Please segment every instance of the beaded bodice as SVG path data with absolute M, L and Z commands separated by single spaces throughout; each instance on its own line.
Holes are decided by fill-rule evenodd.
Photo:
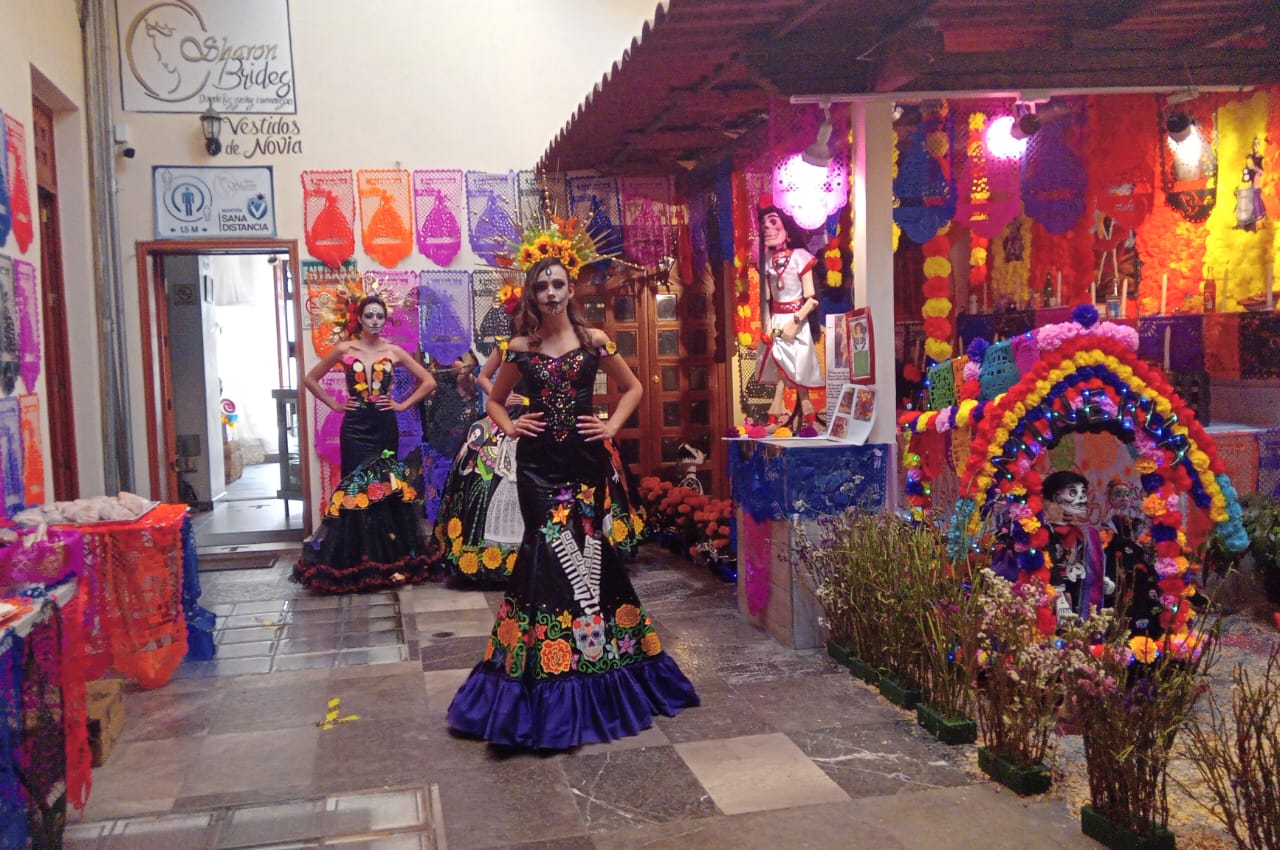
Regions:
M 391 359 L 386 357 L 376 359 L 368 366 L 358 357 L 348 355 L 342 359 L 347 379 L 347 387 L 350 397 L 356 398 L 366 405 L 371 404 L 376 398 L 390 394 L 392 381 L 393 363 Z

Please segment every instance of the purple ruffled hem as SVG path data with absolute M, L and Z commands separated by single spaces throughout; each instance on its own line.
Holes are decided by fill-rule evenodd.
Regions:
M 570 676 L 530 682 L 511 678 L 500 670 L 483 662 L 475 667 L 454 698 L 447 713 L 449 726 L 461 733 L 484 739 L 492 744 L 538 750 L 560 750 L 632 736 L 652 726 L 656 713 L 673 716 L 686 707 L 698 706 L 699 699 L 692 685 L 671 657 L 664 654 L 600 674 Z

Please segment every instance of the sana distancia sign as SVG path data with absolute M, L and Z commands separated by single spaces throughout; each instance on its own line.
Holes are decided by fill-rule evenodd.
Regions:
M 156 235 L 158 239 L 243 238 L 268 238 L 276 236 L 276 226 L 272 168 L 268 166 L 218 167 L 180 166 L 154 166 L 152 172 Z
M 287 0 L 115 0 L 123 108 L 130 112 L 200 113 L 211 106 L 221 114 L 296 114 L 297 105 Z

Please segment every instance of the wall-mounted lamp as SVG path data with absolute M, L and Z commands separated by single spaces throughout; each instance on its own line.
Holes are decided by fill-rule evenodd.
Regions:
M 213 109 L 211 104 L 199 117 L 206 150 L 210 156 L 216 156 L 222 151 L 222 144 L 220 138 L 223 120 L 222 116 Z
M 826 169 L 830 164 L 832 157 L 829 144 L 832 133 L 832 126 L 830 116 L 831 103 L 827 101 L 822 103 L 823 115 L 823 121 L 819 128 L 814 143 L 807 147 L 801 155 L 802 160 L 806 163 L 817 168 Z

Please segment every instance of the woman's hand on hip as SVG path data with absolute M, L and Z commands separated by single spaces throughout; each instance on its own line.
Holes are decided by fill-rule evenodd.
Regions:
M 545 429 L 545 424 L 542 420 L 543 412 L 530 412 L 522 415 L 512 421 L 513 428 L 511 432 L 507 432 L 507 436 L 513 439 L 517 439 L 524 436 L 536 436 Z
M 614 431 L 609 424 L 610 420 L 604 420 L 594 415 L 582 415 L 577 418 L 577 429 L 586 442 L 592 442 L 601 441 L 612 438 Z

